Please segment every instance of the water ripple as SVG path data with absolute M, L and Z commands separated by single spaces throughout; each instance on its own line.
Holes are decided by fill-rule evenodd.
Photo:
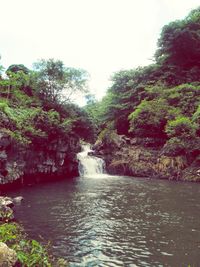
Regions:
M 76 179 L 71 181 L 47 184 L 23 189 L 19 192 L 14 192 L 13 195 L 22 195 L 25 199 L 24 205 L 15 207 L 17 216 L 22 222 L 31 237 L 37 238 L 38 234 L 51 241 L 53 255 L 69 259 L 71 267 L 118 267 L 123 266 L 127 267 L 170 266 L 184 266 L 191 265 L 198 266 L 200 259 L 199 253 L 200 245 L 200 234 L 199 219 L 200 211 L 199 198 L 200 188 L 199 184 L 191 185 L 188 191 L 188 184 L 180 184 L 164 181 L 152 181 L 141 179 L 122 177 L 103 177 L 99 179 Z

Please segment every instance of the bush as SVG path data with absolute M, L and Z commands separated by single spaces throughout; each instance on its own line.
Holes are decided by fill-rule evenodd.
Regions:
M 153 99 L 155 100 L 147 101 L 145 100 L 141 102 L 141 104 L 137 107 L 135 111 L 129 115 L 130 124 L 130 128 L 129 132 L 134 134 L 135 136 L 144 137 L 166 137 L 166 135 L 164 130 L 168 119 L 173 119 L 179 114 L 179 110 L 175 108 L 171 107 L 167 104 L 166 100 L 162 99 Z
M 182 140 L 176 137 L 175 137 L 168 140 L 163 149 L 163 153 L 167 156 L 176 156 L 185 155 L 187 150 L 187 141 L 186 143 Z
M 21 264 L 20 266 L 27 266 L 32 267 L 36 266 L 40 267 L 51 267 L 52 265 L 48 255 L 47 250 L 43 247 L 35 240 L 28 240 L 26 236 L 23 231 L 22 227 L 15 223 L 9 223 L 4 224 L 0 224 L 0 242 L 3 242 L 16 251 L 18 259 Z
M 167 100 L 169 104 L 169 106 L 172 106 L 180 108 L 182 114 L 187 117 L 191 117 L 195 111 L 198 106 L 200 99 L 200 86 L 197 86 L 189 84 L 183 84 L 170 89 L 169 89 L 164 92 L 164 96 Z
M 197 135 L 200 136 L 200 104 L 196 111 L 193 115 L 192 120 L 195 124 L 196 122 L 197 128 Z
M 174 120 L 168 122 L 165 130 L 169 138 L 178 137 L 183 139 L 189 139 L 195 136 L 197 128 L 196 124 L 192 122 L 189 118 L 185 117 L 179 117 Z
M 7 104 L 8 100 L 7 102 L 6 100 L 2 98 L 1 100 L 0 98 L 0 111 L 1 109 L 4 113 L 4 111 L 8 106 L 8 102 Z

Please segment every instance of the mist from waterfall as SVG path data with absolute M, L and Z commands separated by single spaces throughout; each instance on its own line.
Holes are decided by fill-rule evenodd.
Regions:
M 94 156 L 89 154 L 91 152 L 93 152 L 89 144 L 86 144 L 82 145 L 82 151 L 76 155 L 79 161 L 79 173 L 81 177 L 87 177 L 96 178 L 102 176 L 104 173 L 105 175 L 105 163 L 103 159 Z

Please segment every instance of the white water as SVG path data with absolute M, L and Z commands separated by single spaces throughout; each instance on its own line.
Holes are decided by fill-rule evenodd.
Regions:
M 105 167 L 105 163 L 103 159 L 96 157 L 92 155 L 88 155 L 89 152 L 93 152 L 91 149 L 89 144 L 85 145 L 82 145 L 82 152 L 78 153 L 77 156 L 77 157 L 79 161 L 79 173 L 81 177 L 90 177 L 95 178 L 101 176 L 105 173 L 104 171 Z

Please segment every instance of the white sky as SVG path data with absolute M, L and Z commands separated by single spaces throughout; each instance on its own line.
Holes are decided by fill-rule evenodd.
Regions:
M 0 45 L 1 63 L 6 68 L 12 64 L 23 64 L 31 68 L 32 63 L 42 58 L 46 59 L 53 58 L 62 60 L 66 66 L 86 69 L 90 74 L 91 78 L 89 86 L 98 99 L 104 94 L 109 85 L 109 79 L 113 72 L 123 69 L 129 69 L 150 63 L 156 48 L 156 45 L 162 26 L 173 20 L 183 18 L 193 9 L 200 5 L 200 0 L 0 0 L 1 15 L 0 32 L 1 40 Z

